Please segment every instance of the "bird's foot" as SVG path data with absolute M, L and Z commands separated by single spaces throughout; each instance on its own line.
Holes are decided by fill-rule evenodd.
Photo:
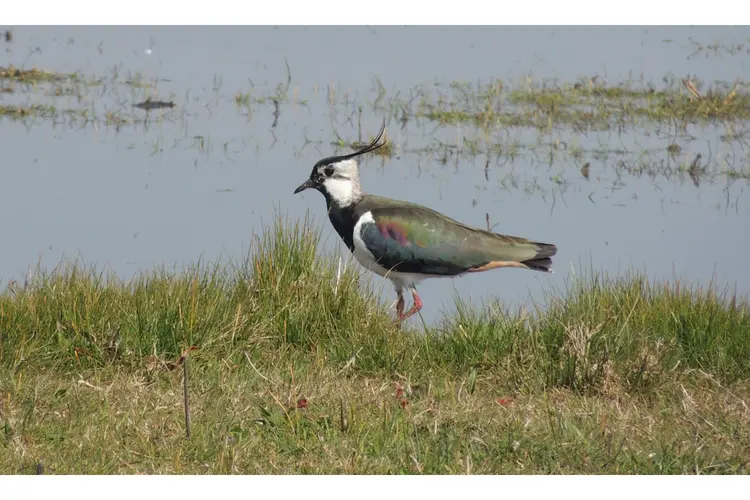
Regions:
M 413 305 L 411 309 L 405 314 L 403 314 L 403 303 L 401 303 L 401 307 L 400 311 L 397 306 L 398 317 L 397 324 L 398 326 L 405 320 L 420 311 L 423 305 L 421 300 L 417 292 L 413 288 L 412 292 L 413 296 Z

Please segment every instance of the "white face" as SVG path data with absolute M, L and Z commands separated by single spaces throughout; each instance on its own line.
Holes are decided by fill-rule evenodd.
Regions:
M 359 180 L 358 165 L 355 159 L 349 159 L 334 164 L 318 167 L 319 183 L 322 187 L 337 204 L 341 206 L 347 206 L 356 201 L 361 197 L 361 190 Z

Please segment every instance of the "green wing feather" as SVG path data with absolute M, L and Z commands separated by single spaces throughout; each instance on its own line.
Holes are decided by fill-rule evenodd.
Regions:
M 423 206 L 367 195 L 357 208 L 360 213 L 371 212 L 375 223 L 363 227 L 361 236 L 370 251 L 382 266 L 397 271 L 444 275 L 457 275 L 498 261 L 522 263 L 529 268 L 548 271 L 551 264 L 549 258 L 556 253 L 556 246 L 532 241 L 524 238 L 502 235 L 470 227 Z

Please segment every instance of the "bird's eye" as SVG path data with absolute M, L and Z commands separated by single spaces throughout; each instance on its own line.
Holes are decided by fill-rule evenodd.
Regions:
M 324 173 L 327 177 L 331 177 L 334 173 L 334 169 L 332 166 L 328 166 L 324 168 Z

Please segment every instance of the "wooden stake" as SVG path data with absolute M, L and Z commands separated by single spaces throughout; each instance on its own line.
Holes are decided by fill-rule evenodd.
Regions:
M 189 411 L 188 388 L 188 360 L 186 356 L 183 362 L 183 370 L 184 374 L 183 379 L 184 406 L 185 416 L 185 424 L 186 436 L 189 440 L 190 436 L 190 415 Z

